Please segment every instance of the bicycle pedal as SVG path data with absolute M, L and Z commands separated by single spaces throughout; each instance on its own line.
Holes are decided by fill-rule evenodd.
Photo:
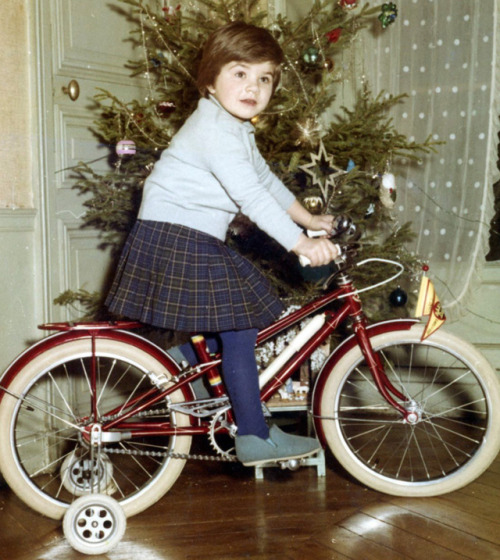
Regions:
M 278 465 L 280 466 L 282 470 L 286 470 L 287 469 L 292 471 L 296 471 L 297 470 L 304 465 L 306 459 L 302 458 L 297 458 L 299 459 L 291 459 L 284 461 L 278 461 Z

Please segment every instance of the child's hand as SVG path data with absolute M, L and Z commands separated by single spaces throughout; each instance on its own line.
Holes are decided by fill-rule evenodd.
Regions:
M 310 265 L 310 266 L 315 267 L 328 264 L 338 256 L 338 247 L 326 238 L 320 238 L 312 239 L 303 234 L 301 234 L 297 243 L 292 251 L 300 257 L 305 257 Z
M 323 215 L 312 215 L 307 229 L 314 231 L 322 231 L 320 230 L 326 231 L 328 235 L 333 231 L 335 217 L 331 215 L 325 214 Z

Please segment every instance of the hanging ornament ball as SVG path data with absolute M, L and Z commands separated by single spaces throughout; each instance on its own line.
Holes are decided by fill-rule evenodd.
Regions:
M 338 27 L 326 33 L 327 40 L 331 43 L 335 43 L 339 40 L 342 33 L 342 28 Z
M 315 48 L 317 47 L 310 47 L 304 52 L 302 57 L 307 66 L 312 67 L 318 66 L 317 65 L 319 61 L 320 55 L 319 49 Z
M 384 173 L 382 176 L 382 182 L 381 180 L 382 187 L 383 187 L 391 192 L 395 191 L 396 190 L 395 177 L 392 173 Z
M 408 298 L 406 292 L 398 286 L 389 296 L 389 300 L 391 305 L 395 307 L 401 307 L 405 305 L 407 301 Z
M 134 142 L 135 141 L 125 139 L 119 141 L 116 146 L 116 152 L 119 156 L 130 155 L 134 155 L 136 152 L 136 146 Z
M 390 2 L 382 4 L 382 9 L 381 13 L 378 17 L 384 29 L 389 25 L 394 22 L 396 18 L 398 13 L 397 9 L 396 4 Z
M 174 112 L 176 110 L 176 106 L 173 102 L 167 101 L 162 101 L 157 104 L 156 108 L 158 113 L 162 116 L 167 116 Z
M 320 214 L 324 208 L 324 204 L 323 199 L 319 196 L 311 196 L 303 199 L 304 205 L 308 211 L 312 214 Z
M 180 10 L 181 8 L 181 4 L 176 5 L 178 6 L 170 6 L 168 5 L 163 7 L 162 9 L 164 13 L 165 21 L 169 22 L 175 17 Z
M 338 5 L 345 9 L 352 9 L 357 7 L 358 1 L 359 0 L 339 0 Z

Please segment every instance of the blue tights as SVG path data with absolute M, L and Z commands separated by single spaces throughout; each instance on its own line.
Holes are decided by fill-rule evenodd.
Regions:
M 255 435 L 264 439 L 269 438 L 269 430 L 263 414 L 260 398 L 260 391 L 258 383 L 258 373 L 255 355 L 255 346 L 258 329 L 250 329 L 237 331 L 227 331 L 205 337 L 210 353 L 219 351 L 221 342 L 222 348 L 222 374 L 232 405 L 238 430 L 238 435 Z M 194 365 L 199 361 L 190 342 L 179 347 L 190 365 Z

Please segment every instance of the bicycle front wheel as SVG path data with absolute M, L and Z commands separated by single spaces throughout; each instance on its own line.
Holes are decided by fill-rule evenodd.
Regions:
M 168 491 L 182 471 L 186 460 L 172 457 L 172 453 L 187 454 L 192 441 L 190 436 L 149 436 L 102 439 L 103 443 L 92 446 L 82 435 L 82 427 L 98 425 L 117 417 L 138 395 L 154 388 L 152 377 L 160 372 L 172 377 L 165 366 L 145 351 L 125 342 L 103 338 L 95 339 L 96 390 L 94 395 L 91 389 L 90 377 L 92 358 L 90 338 L 81 338 L 56 345 L 38 355 L 21 368 L 9 386 L 9 391 L 20 398 L 5 394 L 0 405 L 0 468 L 11 489 L 31 508 L 51 518 L 60 519 L 73 501 L 90 492 L 106 494 L 118 500 L 127 517 L 139 513 L 154 503 Z M 168 411 L 168 402 L 184 401 L 182 391 L 175 391 L 164 401 L 130 419 L 143 423 L 164 422 L 180 427 L 190 425 L 189 416 Z
M 474 480 L 487 469 L 500 450 L 500 390 L 496 373 L 482 355 L 471 345 L 441 329 L 421 343 L 423 325 L 415 325 L 410 330 L 385 333 L 371 337 L 372 346 L 379 356 L 389 380 L 407 399 L 400 404 L 415 413 L 416 423 L 405 422 L 401 414 L 386 402 L 379 392 L 358 346 L 349 351 L 336 363 L 326 364 L 324 374 L 328 375 L 319 402 L 319 421 L 329 447 L 334 455 L 347 471 L 365 485 L 391 495 L 420 497 L 444 494 L 461 488 Z

